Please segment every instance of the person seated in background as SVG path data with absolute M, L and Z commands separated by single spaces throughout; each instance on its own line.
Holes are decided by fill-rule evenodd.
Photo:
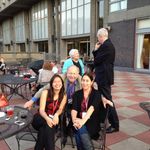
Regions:
M 58 73 L 57 61 L 51 61 L 52 68 L 52 72 L 55 74 Z
M 1 57 L 0 60 L 0 74 L 2 75 L 6 74 L 6 64 L 3 57 Z
M 79 69 L 79 74 L 82 76 L 84 73 L 84 65 L 82 61 L 79 57 L 79 53 L 77 49 L 71 49 L 69 53 L 70 58 L 69 58 L 65 61 L 62 69 L 62 73 L 65 74 L 67 71 L 68 67 L 72 65 L 76 65 Z
M 51 63 L 47 61 L 45 62 L 44 63 L 42 69 L 39 70 L 39 75 L 37 83 L 37 90 L 38 90 L 42 87 L 48 83 L 49 83 L 50 80 L 54 74 L 52 70 L 53 67 Z
M 67 101 L 66 100 L 66 96 L 65 92 L 64 83 L 61 77 L 57 74 L 55 74 L 51 79 L 49 85 L 50 83 L 50 86 L 49 90 L 44 90 L 41 95 L 40 102 L 39 113 L 35 114 L 33 120 L 32 125 L 37 131 L 38 129 L 38 136 L 35 147 L 35 150 L 54 150 L 55 148 L 55 135 L 56 129 L 59 123 L 59 117 L 62 113 L 65 107 Z
M 99 135 L 100 127 L 100 122 L 104 122 L 106 111 L 104 108 L 108 104 L 113 107 L 113 103 L 111 101 L 104 99 L 106 100 L 102 100 L 101 96 L 99 92 L 93 88 L 93 77 L 91 74 L 87 73 L 85 73 L 82 78 L 81 81 L 82 89 L 74 93 L 72 97 L 73 101 L 71 114 L 74 128 L 75 128 L 75 136 L 77 147 L 78 150 L 94 150 L 94 149 L 91 138 L 92 139 L 98 139 Z

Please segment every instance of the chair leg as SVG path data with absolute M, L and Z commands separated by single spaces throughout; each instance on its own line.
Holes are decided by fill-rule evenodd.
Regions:
M 72 146 L 72 148 L 75 148 L 73 140 L 73 135 L 70 135 L 71 142 Z
M 18 147 L 18 150 L 20 150 L 20 140 L 16 138 Z

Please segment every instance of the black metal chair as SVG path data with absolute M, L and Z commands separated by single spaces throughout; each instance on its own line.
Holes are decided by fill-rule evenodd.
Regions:
M 103 150 L 105 150 L 106 146 L 105 147 L 106 143 L 106 130 L 108 117 L 109 107 L 107 104 L 106 109 L 103 109 L 104 113 L 105 111 L 105 116 L 102 117 L 101 120 L 100 126 L 99 137 L 97 140 L 93 140 L 92 138 L 92 144 L 93 142 L 94 149 Z M 74 147 L 75 149 L 76 144 L 74 135 L 73 130 L 74 129 L 70 127 L 72 126 L 70 125 L 67 130 L 69 134 L 68 134 L 66 143 L 62 146 L 69 145 L 71 145 L 73 149 Z M 66 118 L 66 114 L 64 112 L 64 114 Z M 64 123 L 61 124 L 64 125 Z M 62 144 L 64 144 L 63 142 Z M 63 120 L 64 122 L 64 119 Z
M 65 147 L 65 145 L 71 145 L 73 149 L 74 147 L 75 149 L 75 141 L 74 137 L 73 126 L 71 116 L 71 109 L 72 105 L 71 107 L 72 104 L 67 104 L 64 112 L 62 116 L 62 125 L 63 139 L 62 138 L 63 142 L 62 140 L 63 147 Z
M 30 125 L 21 132 L 19 132 L 16 136 L 16 138 L 18 146 L 18 150 L 20 150 L 20 143 L 22 140 L 25 141 L 29 141 L 36 142 L 38 133 L 38 131 L 33 128 L 32 125 Z M 62 114 L 60 117 L 60 123 L 58 127 L 57 132 L 55 136 L 55 144 L 60 138 L 60 147 L 61 145 L 60 149 L 62 150 L 63 148 L 63 133 L 62 128 L 63 130 L 62 125 Z
M 148 102 L 142 102 L 138 105 L 148 113 L 148 114 L 150 120 L 150 101 Z

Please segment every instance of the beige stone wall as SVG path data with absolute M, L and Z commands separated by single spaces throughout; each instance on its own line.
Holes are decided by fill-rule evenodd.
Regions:
M 18 53 L 14 54 L 8 53 L 10 54 L 6 53 L 2 53 L 4 54 L 0 54 L 0 57 L 4 57 L 5 61 L 9 63 L 10 62 L 11 63 L 12 62 L 16 63 L 14 62 L 18 63 L 18 61 L 22 61 L 22 60 L 31 58 L 31 60 L 35 60 L 44 59 L 43 53 L 30 53 L 32 54 L 26 53 Z

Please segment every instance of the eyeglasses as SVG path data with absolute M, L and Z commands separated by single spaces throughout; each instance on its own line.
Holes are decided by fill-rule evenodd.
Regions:
M 70 72 L 66 74 L 70 75 L 77 75 L 79 73 L 75 73 Z

